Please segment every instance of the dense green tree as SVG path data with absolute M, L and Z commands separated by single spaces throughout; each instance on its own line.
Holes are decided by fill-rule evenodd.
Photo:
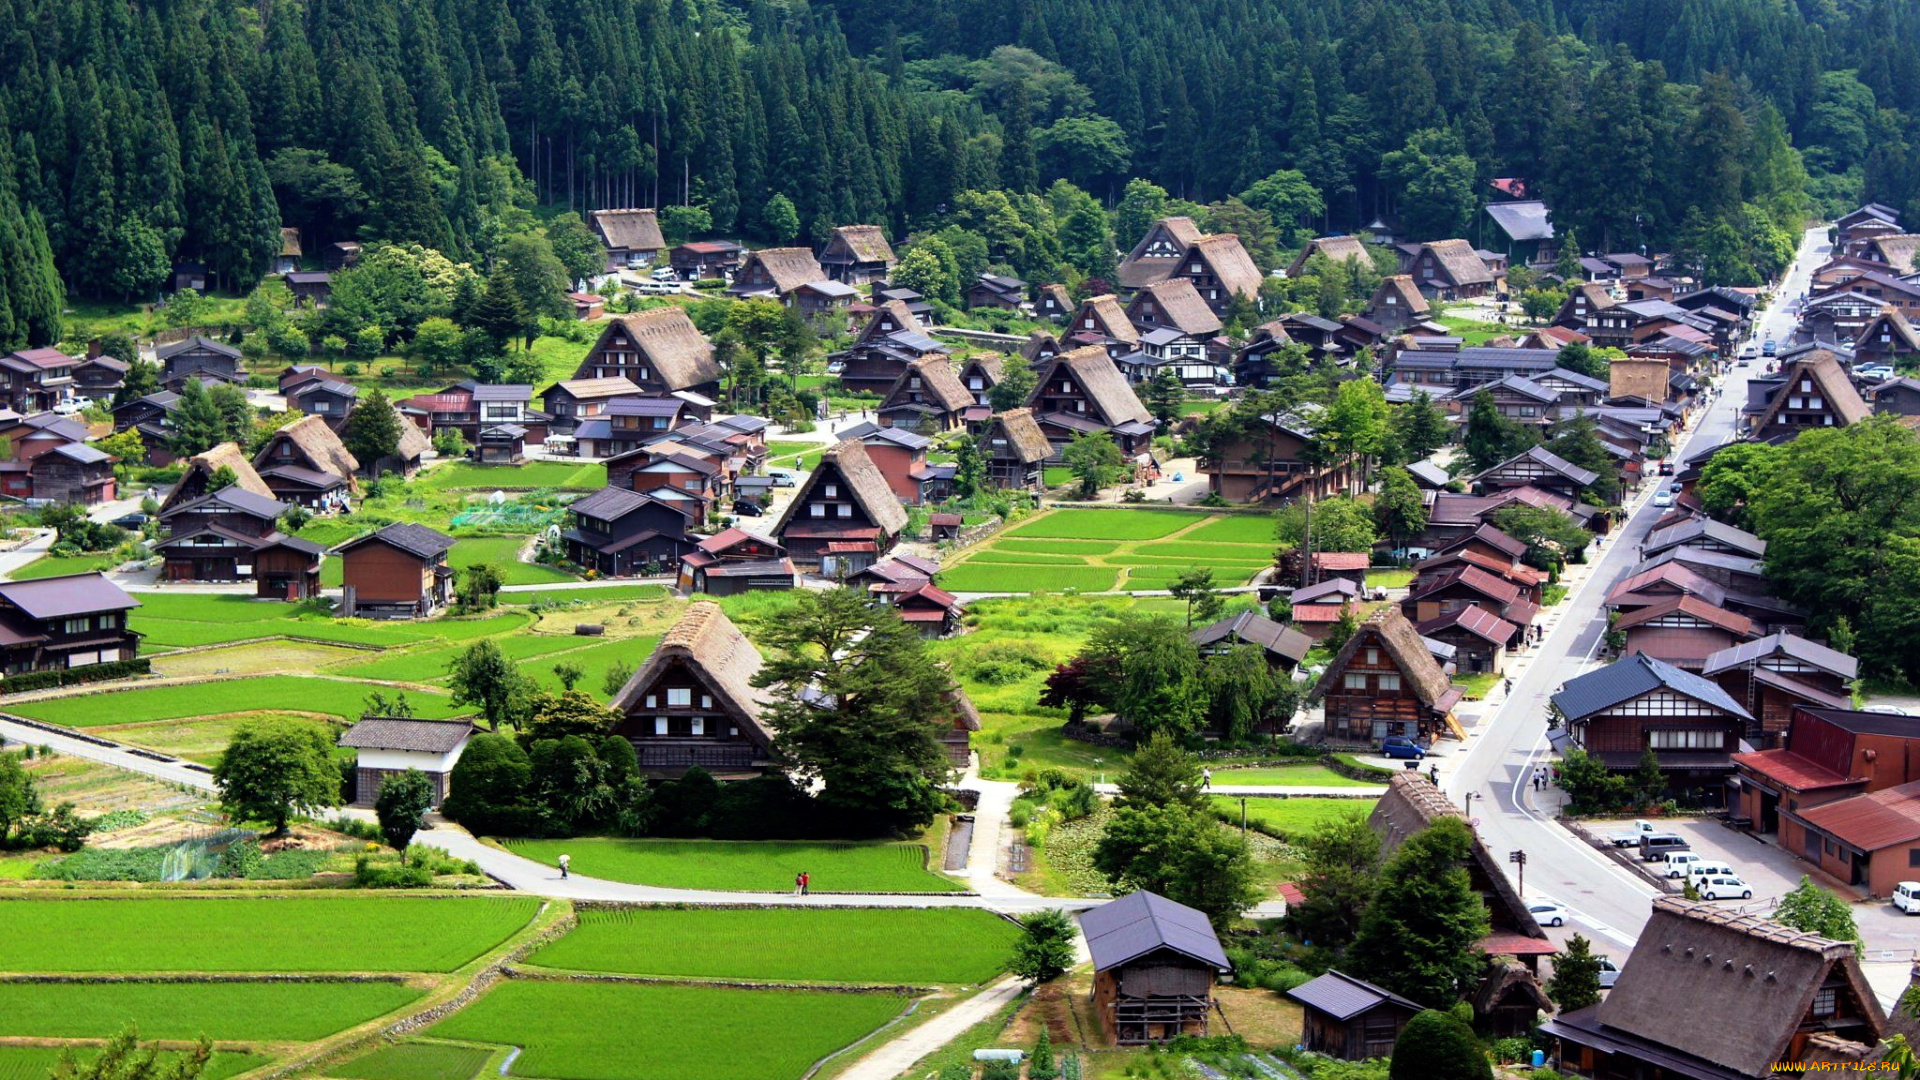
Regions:
M 196 379 L 189 379 L 182 384 L 176 406 L 169 419 L 169 447 L 176 456 L 185 458 L 201 453 L 226 440 L 229 436 L 227 421 L 217 406 L 209 397 L 205 385 Z
M 386 777 L 381 784 L 375 803 L 375 811 L 381 832 L 390 847 L 403 852 L 407 849 L 427 812 L 431 809 L 434 795 L 432 781 L 418 769 L 408 769 L 399 775 Z
M 1546 983 L 1546 993 L 1562 1014 L 1599 1003 L 1601 990 L 1601 969 L 1599 959 L 1591 950 L 1591 941 L 1577 933 L 1569 938 L 1564 949 L 1553 956 L 1553 973 Z
M 1208 726 L 1230 742 L 1248 742 L 1261 727 L 1284 727 L 1292 718 L 1298 706 L 1298 693 L 1288 677 L 1272 669 L 1264 648 L 1247 643 L 1203 660 L 1201 675 Z
M 1425 459 L 1450 439 L 1450 430 L 1446 417 L 1425 390 L 1419 390 L 1414 393 L 1410 401 L 1393 409 L 1390 424 L 1393 443 L 1404 461 L 1417 461 Z
M 1427 527 L 1428 517 L 1423 495 L 1410 473 L 1405 468 L 1391 467 L 1380 472 L 1372 509 L 1376 529 L 1397 549 L 1402 540 L 1419 533 Z
M 1304 900 L 1288 909 L 1289 924 L 1307 940 L 1322 948 L 1342 948 L 1357 936 L 1362 918 L 1378 885 L 1381 860 L 1381 837 L 1367 824 L 1366 815 L 1356 811 L 1326 818 L 1297 840 L 1304 868 L 1298 881 Z
M 524 808 L 531 782 L 531 764 L 524 749 L 510 737 L 490 733 L 479 733 L 471 739 L 449 775 L 449 794 L 442 807 L 443 813 L 475 832 L 495 834 L 513 834 L 523 823 L 517 815 Z
M 333 737 L 321 724 L 289 720 L 263 720 L 244 723 L 236 729 L 212 774 L 224 811 L 236 822 L 258 821 L 270 825 L 273 836 L 285 835 L 292 817 L 339 804 L 340 775 L 333 763 Z
M 1012 959 L 1008 962 L 1008 970 L 1016 976 L 1034 984 L 1050 982 L 1074 966 L 1077 929 L 1072 919 L 1059 909 L 1043 909 L 1021 917 L 1022 934 L 1015 942 Z
M 1147 381 L 1140 394 L 1143 403 L 1162 426 L 1169 425 L 1179 417 L 1182 404 L 1187 396 L 1185 386 L 1177 370 L 1171 366 L 1163 366 Z
M 28 817 L 40 811 L 41 805 L 34 776 L 22 767 L 20 755 L 13 753 L 0 753 L 0 845 L 6 841 L 13 827 Z
M 1198 680 L 1198 655 L 1180 624 L 1169 618 L 1137 616 L 1123 618 L 1097 626 L 1083 653 L 1115 676 L 1104 695 L 1117 714 L 1143 733 L 1168 732 L 1180 735 L 1192 730 L 1200 718 L 1205 705 L 1204 691 Z
M 1469 463 L 1476 472 L 1489 469 L 1528 449 L 1538 441 L 1537 432 L 1502 415 L 1489 392 L 1483 390 L 1474 395 L 1462 437 L 1463 448 Z
M 1551 429 L 1551 437 L 1546 444 L 1547 449 L 1568 462 L 1596 474 L 1596 479 L 1581 492 L 1590 500 L 1604 505 L 1615 500 L 1620 492 L 1619 461 L 1599 437 L 1597 423 L 1589 413 L 1581 412 L 1558 421 Z
M 213 1044 L 203 1037 L 190 1048 L 164 1057 L 157 1043 L 144 1049 L 139 1046 L 137 1030 L 130 1024 L 82 1064 L 73 1047 L 63 1050 L 59 1060 L 49 1074 L 50 1080 L 196 1080 L 204 1071 L 213 1054 Z
M 490 730 L 497 731 L 502 722 L 518 727 L 526 717 L 531 706 L 535 685 L 500 649 L 492 639 L 483 639 L 472 644 L 448 663 L 447 683 L 455 705 L 477 705 Z
M 1382 179 L 1397 193 L 1401 213 L 1408 229 L 1416 236 L 1437 238 L 1465 235 L 1477 205 L 1476 170 L 1473 159 L 1466 154 L 1458 135 L 1445 129 L 1425 129 L 1414 133 L 1403 148 L 1384 155 L 1381 160 Z
M 383 391 L 377 388 L 369 388 L 358 396 L 341 429 L 341 440 L 349 452 L 370 471 L 377 463 L 397 452 L 401 436 L 400 424 L 404 422 Z
M 1062 461 L 1078 481 L 1080 497 L 1090 498 L 1098 494 L 1100 489 L 1119 481 L 1125 473 L 1125 457 L 1111 436 L 1105 432 L 1083 433 L 1076 434 L 1060 454 Z
M 605 251 L 599 239 L 577 214 L 570 211 L 555 216 L 544 227 L 545 238 L 553 256 L 559 261 L 569 281 L 582 281 L 595 277 L 605 271 Z
M 1524 558 L 1527 563 L 1542 569 L 1554 569 L 1567 561 L 1579 561 L 1594 535 L 1564 512 L 1553 507 L 1515 504 L 1496 509 L 1489 522 L 1516 540 L 1528 545 L 1528 552 Z
M 801 232 L 801 222 L 795 204 L 784 194 L 776 193 L 769 197 L 762 211 L 762 223 L 772 239 L 783 244 L 791 242 Z
M 1205 912 L 1216 927 L 1224 927 L 1257 900 L 1260 893 L 1246 841 L 1207 811 L 1174 805 L 1121 808 L 1115 811 L 1096 846 L 1093 861 L 1095 868 L 1120 885 L 1148 890 Z
M 1395 1040 L 1387 1080 L 1493 1080 L 1492 1067 L 1471 1026 L 1449 1012 L 1430 1009 L 1414 1016 Z
M 1347 496 L 1314 501 L 1310 511 L 1305 504 L 1290 504 L 1277 512 L 1277 535 L 1281 548 L 1289 550 L 1300 547 L 1306 538 L 1306 528 L 1310 513 L 1312 527 L 1312 550 L 1316 552 L 1366 552 L 1371 550 L 1377 538 L 1371 509 L 1367 503 Z
M 1362 976 L 1428 1006 L 1451 1006 L 1472 984 L 1483 962 L 1472 946 L 1489 932 L 1487 907 L 1472 885 L 1467 867 L 1475 840 L 1472 831 L 1462 819 L 1442 817 L 1401 843 L 1383 867 L 1377 889 L 1363 916 L 1351 953 Z
M 1202 790 L 1202 767 L 1195 757 L 1182 749 L 1175 737 L 1165 731 L 1154 733 L 1137 748 L 1125 772 L 1117 779 L 1121 806 L 1138 808 L 1176 806 L 1198 809 L 1205 808 L 1207 797 Z
M 1192 627 L 1196 619 L 1204 625 L 1214 621 L 1224 607 L 1225 599 L 1218 591 L 1212 569 L 1205 567 L 1196 567 L 1181 572 L 1170 587 L 1169 592 L 1174 598 L 1182 600 L 1186 603 L 1187 626 Z
M 1016 354 L 1004 362 L 1001 379 L 989 391 L 989 403 L 996 413 L 1025 406 L 1036 384 L 1037 375 L 1031 366 Z
M 1781 898 L 1771 914 L 1773 920 L 1787 926 L 1834 940 L 1859 944 L 1860 937 L 1849 902 L 1814 883 L 1804 874 L 1799 883 Z

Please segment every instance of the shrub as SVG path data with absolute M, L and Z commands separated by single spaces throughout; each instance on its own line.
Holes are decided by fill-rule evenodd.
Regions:
M 1489 1048 L 1497 1060 L 1502 1064 L 1529 1061 L 1534 1047 L 1531 1039 L 1520 1037 L 1513 1037 L 1493 1041 Z
M 50 688 L 132 677 L 149 673 L 151 669 L 151 659 L 143 657 L 76 668 L 22 673 L 8 676 L 0 686 L 0 693 L 10 694 Z
M 400 864 L 373 863 L 367 854 L 357 857 L 355 865 L 355 885 L 364 888 L 420 888 L 432 885 L 433 875 L 430 869 Z
M 979 1080 L 1020 1080 L 1020 1064 L 1015 1061 L 996 1060 L 988 1062 L 984 1066 Z
M 221 854 L 216 875 L 222 878 L 244 879 L 257 874 L 264 859 L 258 842 L 250 838 L 232 842 Z

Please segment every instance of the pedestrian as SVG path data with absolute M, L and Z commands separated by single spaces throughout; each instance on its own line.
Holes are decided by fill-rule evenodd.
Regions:
M 801 888 L 801 896 L 810 895 L 810 874 L 803 871 L 800 876 Z
M 1504 679 L 1504 684 L 1503 688 L 1505 693 L 1510 695 L 1513 687 L 1512 679 L 1509 677 Z
M 1203 767 L 1202 774 L 1202 785 L 1203 789 L 1209 789 L 1211 784 L 1211 775 L 1210 768 Z
M 1437 787 L 1438 781 L 1438 776 L 1437 763 L 1430 763 L 1428 765 L 1430 782 Z
M 804 891 L 804 882 L 805 876 L 803 872 L 801 873 L 796 873 L 795 882 L 795 896 L 803 895 Z
M 558 866 L 563 879 L 569 878 L 570 855 L 564 853 L 558 856 Z

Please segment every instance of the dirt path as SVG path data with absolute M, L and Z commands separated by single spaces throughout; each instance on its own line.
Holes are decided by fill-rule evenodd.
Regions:
M 922 1058 L 937 1051 L 972 1027 L 990 1018 L 1017 998 L 1025 986 L 1021 980 L 1007 976 L 939 1016 L 878 1047 L 840 1074 L 839 1080 L 895 1080 Z

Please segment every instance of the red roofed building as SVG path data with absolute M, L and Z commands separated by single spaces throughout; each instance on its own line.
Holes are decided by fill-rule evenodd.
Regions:
M 774 541 L 748 533 L 738 528 L 729 528 L 701 541 L 694 551 L 682 556 L 677 585 L 684 590 L 722 596 L 757 590 L 786 590 L 794 587 L 796 571 L 783 546 Z
M 1460 671 L 1469 674 L 1498 674 L 1503 670 L 1507 649 L 1514 644 L 1522 629 L 1476 604 L 1468 604 L 1445 615 L 1418 623 L 1416 628 L 1422 637 L 1444 642 L 1455 647 L 1455 661 Z
M 965 613 L 965 607 L 955 596 L 928 582 L 904 592 L 870 590 L 872 595 L 882 604 L 894 607 L 902 620 L 917 629 L 923 637 L 936 638 L 951 634 L 959 625 L 960 619 Z
M 1313 579 L 1315 583 L 1332 578 L 1346 578 L 1364 587 L 1367 571 L 1371 563 L 1370 553 L 1328 552 L 1317 552 L 1312 555 Z
M 1292 627 L 1317 643 L 1325 641 L 1333 625 L 1351 605 L 1344 604 L 1307 603 L 1294 606 L 1289 614 Z
M 1644 653 L 1686 670 L 1697 671 L 1704 667 L 1707 658 L 1723 650 L 1760 636 L 1753 622 L 1746 617 L 1724 609 L 1698 596 L 1684 595 L 1669 597 L 1622 614 L 1613 627 L 1627 635 L 1622 655 Z

